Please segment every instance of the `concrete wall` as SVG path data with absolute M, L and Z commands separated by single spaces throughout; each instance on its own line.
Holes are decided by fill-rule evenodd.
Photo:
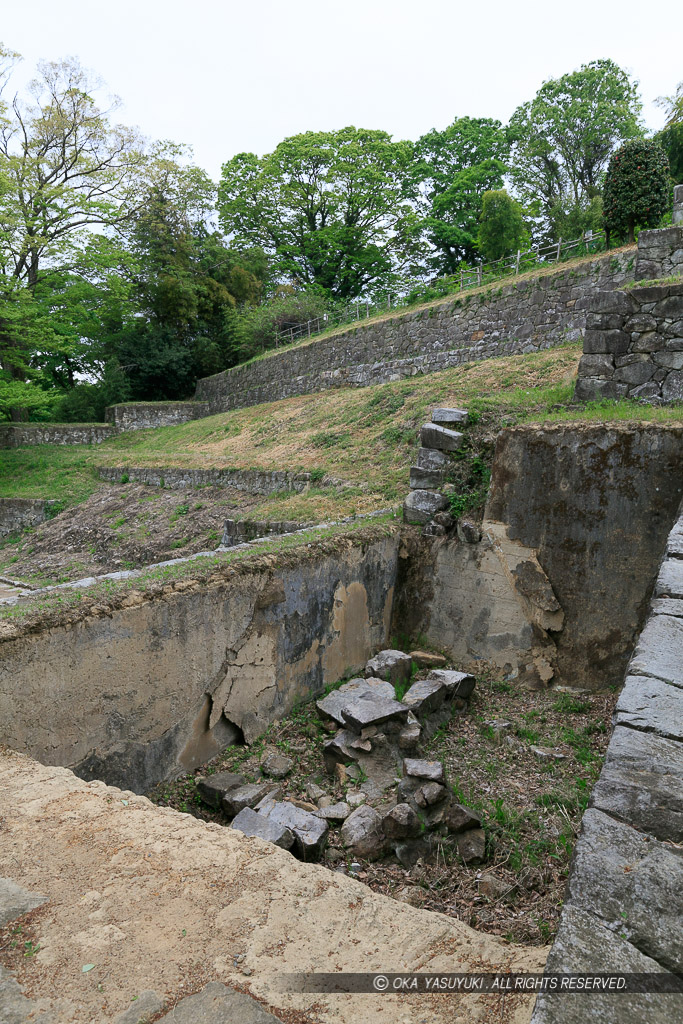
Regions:
M 172 488 L 211 486 L 230 487 L 250 493 L 267 495 L 284 490 L 300 492 L 312 485 L 311 475 L 307 473 L 294 473 L 287 471 L 224 469 L 205 470 L 188 468 L 154 467 L 99 467 L 97 472 L 100 479 L 120 484 L 123 476 L 131 481 Z M 344 482 L 330 477 L 315 482 L 315 487 L 344 486 Z
M 552 682 L 594 690 L 620 683 L 643 619 L 667 534 L 683 493 L 683 427 L 561 424 L 549 426 L 523 426 L 504 431 L 498 438 L 481 543 L 467 544 L 455 539 L 428 540 L 416 537 L 403 547 L 394 630 L 412 635 L 422 633 L 438 646 L 450 651 L 464 667 L 489 661 L 532 688 Z
M 547 276 L 507 284 L 480 295 L 467 295 L 422 311 L 405 313 L 377 323 L 352 328 L 334 336 L 295 348 L 199 381 L 195 398 L 207 402 L 212 413 L 337 387 L 360 387 L 444 369 L 470 361 L 547 348 L 582 336 L 586 313 L 574 307 L 596 290 L 603 290 L 633 279 L 635 250 L 600 258 Z
M 116 434 L 116 430 L 112 425 L 98 424 L 0 424 L 0 448 L 11 448 L 42 444 L 71 445 L 98 444 Z
M 193 401 L 170 401 L 166 402 L 150 402 L 122 403 L 106 408 L 105 419 L 119 430 L 128 431 L 178 425 L 208 415 L 208 409 L 204 404 Z
M 683 515 L 679 515 L 667 543 L 646 625 L 638 641 L 614 715 L 614 728 L 601 774 L 593 792 L 575 851 L 559 930 L 545 968 L 550 972 L 683 973 L 683 936 L 680 926 L 680 895 L 683 888 L 683 858 L 680 853 L 683 836 L 683 713 Z M 538 996 L 532 1024 L 573 1024 L 577 1021 L 664 1024 L 679 1019 L 683 996 L 662 994 Z
M 78 774 L 143 791 L 159 780 L 204 762 L 235 737 L 235 725 L 250 742 L 274 720 L 287 713 L 298 699 L 310 697 L 325 685 L 362 668 L 368 657 L 388 640 L 396 571 L 398 538 L 393 536 L 369 543 L 357 535 L 316 553 L 308 548 L 288 553 L 278 567 L 272 558 L 217 585 L 171 584 L 162 595 L 148 598 L 133 592 L 116 611 L 77 618 L 74 622 L 0 642 L 0 741 L 45 763 L 72 766 Z
M 0 537 L 19 532 L 30 527 L 38 525 L 46 519 L 48 510 L 55 502 L 42 499 L 0 498 Z
M 603 292 L 596 294 L 588 308 L 587 325 L 575 392 L 576 400 L 627 397 L 660 401 L 683 401 L 683 283 L 678 285 L 642 287 L 626 291 Z M 683 228 L 680 241 L 683 247 Z

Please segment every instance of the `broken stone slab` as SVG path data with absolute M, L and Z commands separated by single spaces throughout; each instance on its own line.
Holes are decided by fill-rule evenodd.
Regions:
M 679 843 L 683 842 L 683 744 L 657 735 L 617 726 L 614 731 L 607 750 L 603 768 L 591 794 L 592 806 L 629 825 L 656 838 Z
M 323 716 L 334 721 L 343 726 L 345 724 L 341 712 L 344 706 L 360 698 L 374 699 L 380 697 L 395 699 L 395 691 L 390 682 L 378 677 L 353 679 L 332 691 L 324 698 L 316 702 L 316 706 Z
M 240 1024 L 279 1024 L 278 1018 L 264 1010 L 260 1003 L 250 996 L 230 989 L 218 982 L 208 983 L 199 993 L 180 1000 L 169 1013 L 160 1018 L 159 1024 L 235 1024 L 238 1020 Z
M 252 809 L 267 816 L 277 802 L 281 800 L 282 796 L 282 792 L 281 787 L 277 787 L 270 790 L 258 803 L 254 804 Z
M 248 783 L 232 789 L 223 796 L 221 803 L 222 808 L 228 815 L 233 816 L 237 814 L 245 807 L 253 807 L 273 788 L 271 782 L 261 782 L 259 783 Z
M 213 807 L 220 807 L 222 799 L 228 792 L 246 784 L 245 776 L 226 771 L 203 777 L 196 777 L 196 786 L 200 796 L 203 801 Z
M 364 728 L 371 725 L 378 725 L 392 721 L 396 722 L 404 721 L 410 709 L 405 705 L 395 700 L 380 698 L 381 699 L 370 700 L 359 699 L 342 708 L 342 716 L 346 725 L 359 732 Z
M 276 779 L 284 779 L 292 770 L 294 763 L 292 759 L 280 753 L 271 752 L 264 760 L 261 766 L 262 772 L 266 775 Z
M 469 698 L 476 684 L 475 678 L 472 674 L 452 670 L 436 669 L 430 672 L 427 680 L 440 682 L 449 689 L 451 697 Z
M 369 805 L 365 804 L 353 811 L 345 821 L 341 829 L 341 838 L 343 846 L 350 850 L 354 856 L 372 859 L 381 855 L 385 844 L 385 838 L 382 828 L 382 819 L 378 812 Z
M 428 423 L 421 428 L 420 435 L 420 442 L 422 447 L 433 449 L 445 452 L 451 452 L 458 451 L 462 446 L 464 442 L 464 434 L 433 423 Z
M 414 778 L 438 783 L 445 784 L 445 776 L 443 763 L 439 761 L 435 761 L 410 758 L 404 758 L 402 764 L 403 775 Z
M 338 822 L 344 821 L 351 813 L 351 807 L 347 802 L 342 801 L 323 807 L 319 807 L 315 813 L 320 817 L 327 821 Z
M 256 811 L 249 807 L 244 807 L 236 816 L 231 823 L 231 827 L 251 837 L 255 837 L 271 843 L 288 851 L 294 843 L 294 835 L 289 829 L 265 814 Z
M 323 746 L 323 758 L 326 770 L 330 775 L 334 774 L 336 764 L 349 765 L 358 760 L 362 751 L 371 751 L 371 745 L 369 741 L 362 741 L 356 733 L 346 729 L 342 729 L 337 731 L 334 737 L 326 741 Z
M 647 732 L 652 732 L 670 739 L 679 741 L 683 740 L 683 690 L 664 681 L 643 676 L 628 675 L 615 708 L 614 723 Z
M 434 491 L 423 489 L 412 490 L 404 502 L 403 509 L 404 521 L 409 524 L 418 525 L 426 525 L 435 514 L 448 507 L 448 497 Z
M 551 749 L 532 745 L 529 748 L 530 752 L 538 759 L 542 761 L 551 761 L 560 762 L 566 760 L 566 755 Z
M 452 689 L 443 682 L 435 679 L 416 680 L 403 697 L 402 701 L 420 718 L 432 713 L 442 706 L 452 695 Z
M 683 598 L 683 560 L 678 558 L 668 558 L 662 564 L 655 586 L 654 596 L 658 597 Z
M 683 688 L 683 620 L 677 617 L 663 614 L 650 616 L 638 640 L 629 668 L 630 673 L 656 677 Z
M 390 839 L 403 839 L 418 836 L 422 826 L 418 815 L 408 803 L 400 803 L 389 810 L 382 820 L 382 828 L 385 835 Z
M 320 856 L 324 848 L 328 832 L 327 822 L 316 813 L 312 813 L 287 802 L 279 802 L 268 812 L 268 818 L 290 830 L 294 836 L 294 852 L 304 860 L 311 860 Z
M 683 888 L 683 859 L 679 850 L 646 835 L 594 808 L 589 808 L 583 816 L 581 833 L 575 849 L 572 870 L 569 877 L 567 903 L 598 917 L 608 929 L 623 935 L 632 945 L 671 971 L 679 971 L 683 962 L 683 930 L 680 926 L 680 895 Z
M 459 834 L 467 831 L 471 829 L 481 829 L 482 825 L 482 818 L 478 813 L 462 804 L 451 802 L 446 809 L 443 820 L 449 832 L 453 834 Z
M 455 426 L 465 426 L 468 422 L 468 411 L 454 408 L 436 408 L 432 413 L 432 422 L 438 425 L 451 428 Z
M 437 669 L 446 665 L 447 660 L 443 655 L 417 650 L 409 652 L 410 659 L 420 668 Z
M 29 891 L 8 877 L 0 877 L 0 927 L 12 922 L 17 918 L 43 904 L 47 901 L 47 897 Z
M 456 842 L 458 851 L 463 861 L 467 864 L 477 864 L 482 862 L 485 858 L 485 834 L 482 828 L 476 828 L 457 835 Z
M 409 485 L 411 489 L 432 490 L 437 490 L 442 486 L 444 479 L 444 472 L 441 470 L 435 470 L 425 469 L 415 466 L 410 469 Z
M 635 948 L 620 931 L 612 931 L 590 912 L 565 904 L 557 934 L 549 952 L 545 969 L 548 974 L 593 973 L 598 965 L 601 972 L 620 974 L 669 974 L 661 965 Z M 589 998 L 585 992 L 566 993 L 559 997 L 555 994 L 539 991 L 530 1024 L 643 1024 L 669 1024 L 680 1017 L 682 995 L 669 993 L 611 993 L 591 992 Z
M 394 685 L 409 681 L 412 669 L 412 661 L 410 655 L 399 650 L 387 649 L 379 652 L 368 661 L 365 667 L 364 674 L 366 678 L 374 678 L 387 681 Z M 390 697 L 395 697 L 395 693 L 391 693 Z

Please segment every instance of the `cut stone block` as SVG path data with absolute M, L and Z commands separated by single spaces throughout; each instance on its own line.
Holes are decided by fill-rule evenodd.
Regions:
M 446 427 L 451 427 L 460 425 L 463 426 L 468 423 L 468 413 L 466 410 L 451 408 L 436 408 L 432 414 L 432 422 L 438 425 Z
M 390 839 L 403 839 L 417 836 L 421 828 L 421 823 L 417 814 L 408 803 L 399 803 L 388 812 L 382 820 L 382 827 L 385 835 Z
M 664 737 L 679 741 L 683 740 L 683 690 L 664 681 L 643 676 L 633 676 L 629 675 L 626 680 L 615 709 L 614 720 L 615 725 L 624 725 L 647 732 L 653 732 Z
M 458 834 L 476 828 L 481 828 L 482 824 L 482 817 L 466 806 L 453 802 L 449 804 L 444 815 L 444 823 L 451 834 Z
M 341 838 L 343 845 L 351 851 L 353 855 L 370 859 L 381 855 L 385 844 L 385 838 L 382 828 L 382 820 L 378 812 L 368 805 L 364 804 L 356 809 L 346 820 L 341 829 Z
M 404 501 L 403 510 L 405 522 L 414 525 L 424 525 L 430 521 L 435 514 L 447 507 L 448 499 L 443 495 L 433 491 L 420 489 L 412 491 Z
M 410 468 L 410 473 L 409 484 L 411 489 L 438 489 L 442 486 L 444 478 L 444 474 L 442 470 L 427 470 L 416 466 Z
M 409 656 L 414 663 L 420 668 L 425 668 L 434 669 L 442 667 L 446 664 L 446 659 L 443 655 L 417 650 L 409 652 Z
M 421 445 L 424 447 L 446 452 L 451 452 L 458 451 L 462 446 L 464 442 L 464 435 L 459 432 L 451 430 L 445 427 L 431 423 L 425 425 L 421 428 L 420 437 Z
M 402 768 L 404 776 L 445 784 L 444 768 L 442 762 L 425 760 L 410 758 L 404 758 Z
M 219 807 L 224 796 L 229 792 L 246 783 L 245 776 L 225 771 L 196 779 L 196 786 L 202 800 L 213 807 Z
M 406 705 L 394 700 L 382 698 L 375 700 L 369 700 L 359 699 L 343 708 L 342 715 L 347 725 L 359 732 L 364 728 L 371 725 L 378 725 L 391 721 L 397 722 L 405 719 L 410 709 Z
M 272 782 L 263 782 L 259 783 L 248 783 L 230 790 L 223 798 L 221 804 L 224 810 L 228 815 L 233 816 L 237 814 L 245 807 L 252 807 L 260 801 L 272 788 Z
M 328 832 L 327 822 L 315 813 L 311 813 L 286 802 L 277 802 L 268 815 L 269 819 L 289 829 L 294 834 L 294 850 L 303 860 L 311 860 L 317 858 L 323 851 Z
M 433 681 L 438 681 L 449 688 L 451 697 L 457 697 L 466 698 L 470 696 L 475 686 L 476 681 L 474 676 L 470 674 L 452 670 L 436 669 L 429 673 L 428 680 Z
M 449 463 L 449 459 L 447 455 L 434 449 L 423 447 L 419 447 L 416 462 L 416 467 L 425 470 L 445 470 Z
M 271 843 L 286 850 L 290 850 L 294 842 L 294 835 L 289 829 L 271 818 L 248 807 L 244 807 L 236 816 L 231 823 L 231 827 L 240 831 L 248 836 L 258 838 Z
M 669 558 L 664 561 L 661 567 L 659 575 L 655 585 L 655 597 L 683 598 L 683 560 L 676 558 Z
M 365 676 L 388 681 L 394 685 L 409 680 L 412 669 L 412 663 L 410 655 L 398 650 L 388 649 L 380 652 L 368 661 L 365 668 Z M 395 697 L 395 693 L 382 695 Z
M 674 616 L 659 614 L 650 616 L 639 638 L 629 669 L 629 673 L 637 673 L 662 679 L 683 688 L 683 620 Z M 681 706 L 683 711 L 683 693 L 681 699 Z
M 324 716 L 333 720 L 343 726 L 345 722 L 340 712 L 344 706 L 361 697 L 373 699 L 377 697 L 391 699 L 395 699 L 395 692 L 393 686 L 385 680 L 380 678 L 357 678 L 349 681 L 330 693 L 324 698 L 316 702 L 317 708 Z
M 405 694 L 402 700 L 419 718 L 438 710 L 452 695 L 452 689 L 441 681 L 433 679 L 417 680 Z
M 320 807 L 315 813 L 320 817 L 327 821 L 338 822 L 344 821 L 351 813 L 351 808 L 348 803 L 341 801 L 325 807 Z

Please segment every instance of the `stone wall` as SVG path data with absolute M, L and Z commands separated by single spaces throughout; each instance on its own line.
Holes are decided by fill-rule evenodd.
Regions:
M 167 402 L 150 402 L 122 403 L 106 408 L 105 419 L 119 430 L 131 431 L 143 429 L 151 429 L 164 426 L 173 426 L 209 415 L 206 404 L 194 401 L 169 401 Z
M 153 598 L 134 591 L 119 608 L 0 642 L 0 742 L 49 764 L 72 766 L 77 773 L 144 792 L 156 782 L 207 761 L 241 732 L 249 742 L 300 701 L 349 673 L 361 671 L 368 657 L 388 641 L 397 561 L 398 536 L 370 541 L 357 534 L 316 550 L 309 545 L 290 552 L 278 565 L 272 556 L 213 585 L 184 582 Z
M 683 274 L 683 225 L 675 225 L 670 228 L 640 232 L 638 240 L 638 252 L 635 273 L 635 280 L 654 280 L 664 277 Z M 678 186 L 676 191 L 683 193 L 683 186 Z M 673 213 L 676 215 L 676 206 Z
M 230 487 L 250 493 L 267 495 L 285 490 L 300 492 L 312 485 L 311 474 L 282 471 L 227 469 L 214 469 L 206 470 L 190 468 L 158 467 L 98 467 L 97 473 L 100 479 L 119 484 L 125 478 L 131 481 L 170 488 L 199 487 L 207 486 Z M 315 487 L 334 487 L 345 486 L 344 482 L 330 476 L 315 481 Z
M 576 400 L 628 397 L 650 400 L 683 401 L 683 283 L 665 286 L 638 287 L 627 291 L 603 292 L 595 295 L 588 306 L 587 325 L 575 392 Z
M 224 525 L 224 530 L 221 541 L 221 546 L 228 547 L 271 535 L 282 535 L 296 532 L 314 524 L 299 523 L 288 521 L 264 520 L 242 520 L 226 519 Z
M 535 687 L 552 682 L 594 690 L 621 683 L 625 667 L 644 619 L 666 536 L 683 494 L 683 428 L 646 425 L 576 425 L 522 426 L 504 431 L 497 440 L 490 493 L 480 537 L 428 539 L 416 536 L 402 548 L 394 631 L 416 636 L 421 632 L 436 646 L 450 651 L 461 667 L 476 670 L 478 663 L 491 662 L 524 685 Z
M 506 284 L 482 294 L 467 294 L 424 310 L 408 312 L 366 325 L 354 326 L 344 332 L 287 350 L 199 381 L 195 398 L 207 402 L 211 413 L 339 387 L 361 387 L 428 372 L 438 371 L 467 362 L 547 348 L 583 336 L 585 313 L 575 308 L 580 298 L 634 279 L 635 250 L 629 250 L 590 261 L 546 276 Z
M 680 894 L 683 887 L 683 806 L 680 798 L 683 785 L 683 517 L 680 513 L 666 546 L 648 617 L 633 654 L 614 716 L 614 727 L 602 772 L 592 794 L 575 851 L 559 930 L 547 961 L 548 972 L 683 973 L 683 938 L 680 926 Z M 666 1024 L 680 1018 L 681 994 L 540 996 L 537 1001 L 531 1024 L 572 1024 L 576 1021 Z M 615 607 L 622 596 L 615 590 Z
M 27 424 L 6 424 L 0 424 L 0 448 L 13 448 L 34 445 L 48 444 L 57 445 L 77 445 L 98 444 L 116 434 L 116 428 L 107 424 L 49 424 L 45 423 Z
M 0 498 L 0 537 L 15 533 L 40 524 L 46 519 L 50 507 L 55 505 L 55 502 L 42 499 Z

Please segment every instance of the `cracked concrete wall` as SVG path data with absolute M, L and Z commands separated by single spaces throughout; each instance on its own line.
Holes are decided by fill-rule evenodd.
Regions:
M 45 763 L 69 766 L 85 778 L 97 778 L 141 792 L 157 782 L 203 762 L 242 732 L 249 742 L 298 702 L 345 675 L 362 669 L 368 657 L 388 641 L 396 571 L 398 538 L 392 536 L 370 543 L 345 538 L 334 555 L 303 553 L 279 569 L 276 557 L 270 556 L 272 568 L 239 575 L 228 582 L 153 598 L 131 597 L 126 608 L 0 643 L 0 741 Z
M 683 494 L 683 428 L 646 424 L 520 426 L 502 432 L 497 441 L 491 484 L 480 544 L 465 544 L 456 539 L 403 542 L 395 630 L 412 635 L 423 634 L 434 644 L 452 652 L 463 667 L 475 668 L 488 661 L 530 687 L 541 687 L 550 682 L 596 690 L 619 684 L 645 614 L 666 537 Z

